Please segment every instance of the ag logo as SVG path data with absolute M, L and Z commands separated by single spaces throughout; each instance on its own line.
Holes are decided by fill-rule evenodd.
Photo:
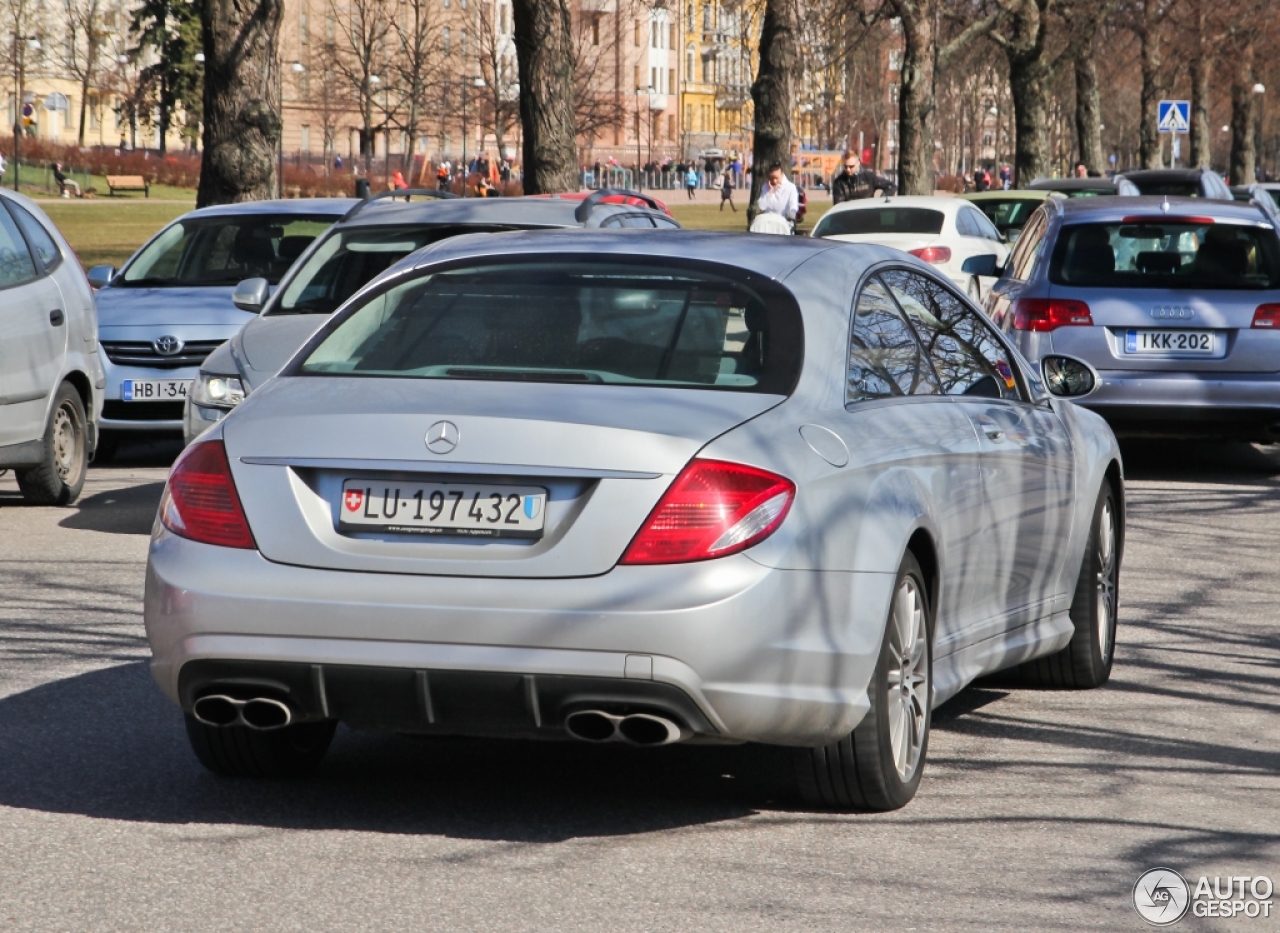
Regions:
M 348 490 L 344 497 L 344 504 L 347 510 L 354 513 L 359 511 L 363 503 L 364 497 L 363 492 L 356 490 Z
M 1136 910 L 1145 921 L 1157 926 L 1166 926 L 1177 922 L 1187 913 L 1190 900 L 1190 891 L 1185 881 L 1177 871 L 1165 868 L 1156 868 L 1144 872 L 1139 878 L 1133 890 L 1133 901 Z

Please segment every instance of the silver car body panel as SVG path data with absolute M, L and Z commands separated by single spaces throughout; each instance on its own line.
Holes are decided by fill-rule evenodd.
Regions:
M 1114 438 L 1100 418 L 1057 399 L 1021 403 L 936 397 L 844 404 L 851 301 L 865 275 L 884 265 L 937 273 L 886 248 L 692 233 L 628 235 L 572 232 L 456 238 L 416 254 L 410 266 L 529 253 L 703 260 L 767 275 L 791 291 L 803 313 L 806 360 L 790 397 L 662 388 L 334 378 L 282 374 L 248 398 L 206 436 L 223 439 L 260 552 L 221 549 L 179 538 L 158 525 L 149 560 L 145 613 L 157 680 L 176 702 L 182 665 L 206 658 L 424 669 L 626 678 L 628 656 L 651 659 L 651 679 L 677 687 L 697 703 L 720 738 L 812 746 L 847 734 L 862 716 L 899 563 L 910 542 L 924 535 L 936 554 L 935 700 L 942 703 L 976 676 L 1063 648 L 1074 630 L 1067 613 L 1101 484 L 1121 464 Z M 338 535 L 332 513 L 340 478 L 367 462 L 422 478 L 452 457 L 497 475 L 507 463 L 555 477 L 564 494 L 546 538 L 532 546 L 407 542 Z M 793 509 L 776 534 L 738 555 L 690 564 L 621 567 L 616 560 L 663 491 L 693 455 L 756 465 L 789 477 L 798 485 Z M 456 453 L 441 458 L 426 451 L 424 432 L 442 417 L 457 423 L 460 439 Z M 1003 437 L 995 442 L 979 430 L 988 418 L 1000 422 Z

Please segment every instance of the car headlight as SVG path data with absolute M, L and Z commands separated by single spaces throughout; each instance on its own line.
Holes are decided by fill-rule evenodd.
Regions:
M 234 407 L 245 398 L 245 391 L 241 379 L 237 377 L 200 372 L 194 384 L 192 392 L 192 401 L 197 405 L 228 410 Z

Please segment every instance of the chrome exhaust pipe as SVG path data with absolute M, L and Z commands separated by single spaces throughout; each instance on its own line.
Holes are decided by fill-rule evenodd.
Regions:
M 597 710 L 581 710 L 570 714 L 565 721 L 565 729 L 570 735 L 581 740 L 596 743 L 602 743 L 616 740 L 618 724 L 623 718 Z
M 285 727 L 293 721 L 295 715 L 288 705 L 276 699 L 261 697 L 242 700 L 223 695 L 211 695 L 196 700 L 192 707 L 192 715 L 203 724 L 215 727 L 226 727 L 238 725 L 261 731 L 268 731 Z
M 622 740 L 637 746 L 653 747 L 675 743 L 689 737 L 691 733 L 673 721 L 656 715 L 642 713 L 629 715 L 621 720 L 617 727 L 617 731 Z

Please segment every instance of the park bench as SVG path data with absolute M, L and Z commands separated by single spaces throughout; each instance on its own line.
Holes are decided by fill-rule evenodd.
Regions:
M 144 196 L 149 198 L 149 182 L 141 175 L 107 175 L 106 179 L 110 195 L 114 196 L 117 191 L 144 191 Z

